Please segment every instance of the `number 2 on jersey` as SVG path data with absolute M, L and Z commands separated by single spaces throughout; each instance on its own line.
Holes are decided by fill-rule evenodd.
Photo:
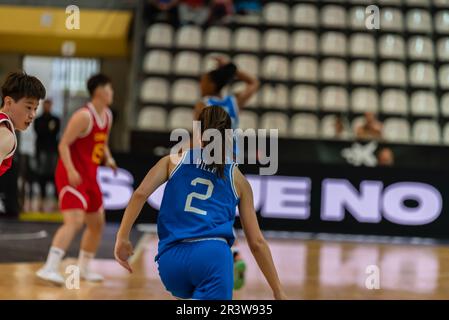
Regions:
M 195 192 L 190 193 L 187 197 L 184 211 L 191 212 L 203 215 L 207 215 L 207 211 L 203 210 L 197 208 L 192 206 L 191 203 L 194 197 L 195 198 L 201 200 L 206 200 L 211 197 L 213 190 L 214 186 L 212 182 L 210 180 L 202 178 L 194 178 L 196 179 L 192 180 L 191 185 L 195 186 L 198 184 L 202 184 L 207 186 L 207 189 L 206 194 L 203 194 Z

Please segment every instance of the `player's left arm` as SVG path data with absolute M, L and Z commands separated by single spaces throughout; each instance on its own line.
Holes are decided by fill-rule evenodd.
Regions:
M 133 248 L 129 239 L 129 235 L 132 227 L 136 220 L 149 196 L 161 185 L 168 180 L 169 174 L 170 155 L 168 155 L 158 161 L 158 163 L 150 169 L 148 173 L 139 186 L 133 194 L 126 209 L 119 229 L 117 234 L 114 254 L 116 259 L 119 263 L 121 265 L 129 271 L 133 272 L 127 260 L 133 253 Z

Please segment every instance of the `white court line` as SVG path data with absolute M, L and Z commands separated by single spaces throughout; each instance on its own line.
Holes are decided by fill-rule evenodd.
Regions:
M 146 245 L 150 242 L 151 238 L 151 235 L 149 234 L 144 234 L 138 241 L 134 251 L 134 254 L 130 257 L 128 261 L 130 265 L 134 264 L 137 259 L 139 258 L 142 253 L 142 252 L 146 247 Z
M 47 237 L 48 237 L 48 233 L 44 230 L 41 230 L 41 231 L 33 233 L 28 233 L 8 234 L 0 234 L 0 241 L 3 240 L 3 241 L 12 240 L 30 240 L 43 239 Z

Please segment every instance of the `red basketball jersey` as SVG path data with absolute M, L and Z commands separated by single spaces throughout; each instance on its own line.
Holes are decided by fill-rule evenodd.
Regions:
M 13 133 L 15 142 L 14 145 L 13 149 L 5 158 L 0 165 L 0 176 L 2 175 L 11 167 L 12 163 L 13 156 L 15 152 L 17 145 L 17 141 L 13 124 L 10 119 L 5 113 L 1 112 L 0 113 L 0 123 L 5 123 L 7 128 Z
M 73 164 L 83 179 L 96 179 L 97 170 L 98 166 L 102 163 L 107 139 L 112 122 L 112 114 L 108 107 L 105 112 L 106 116 L 103 120 L 98 114 L 91 103 L 89 103 L 83 107 L 90 116 L 90 124 L 87 133 L 83 136 L 76 139 L 70 146 L 70 153 Z M 58 159 L 58 168 L 63 168 L 64 166 L 62 160 Z

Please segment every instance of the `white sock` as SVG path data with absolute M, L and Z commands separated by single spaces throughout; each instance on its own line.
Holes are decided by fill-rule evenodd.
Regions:
M 78 265 L 80 269 L 80 273 L 88 273 L 89 271 L 89 266 L 92 259 L 94 258 L 95 254 L 96 253 L 89 252 L 82 250 L 80 250 L 78 260 Z
M 59 248 L 55 247 L 51 247 L 44 267 L 45 269 L 58 272 L 61 261 L 65 254 L 65 251 Z

